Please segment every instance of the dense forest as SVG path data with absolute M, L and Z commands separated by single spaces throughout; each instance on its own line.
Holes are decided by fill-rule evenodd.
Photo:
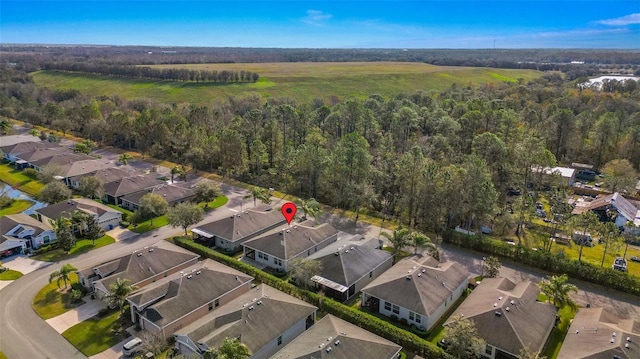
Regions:
M 363 209 L 398 218 L 405 223 L 434 230 L 460 225 L 476 227 L 496 218 L 507 206 L 508 188 L 523 188 L 535 180 L 531 167 L 575 162 L 590 163 L 597 169 L 613 159 L 628 159 L 636 169 L 640 166 L 640 89 L 609 85 L 605 90 L 580 89 L 555 72 L 528 83 L 506 83 L 476 87 L 455 85 L 443 92 L 401 93 L 389 98 L 374 94 L 362 99 L 350 99 L 330 106 L 320 97 L 311 103 L 296 103 L 289 98 L 231 97 L 200 107 L 188 104 L 163 104 L 145 100 L 130 101 L 117 97 L 91 98 L 73 90 L 59 91 L 35 87 L 28 74 L 13 67 L 3 67 L 0 79 L 0 115 L 88 138 L 102 145 L 110 145 L 233 177 L 264 187 L 273 187 L 304 198 L 313 197 L 324 203 L 348 209 Z

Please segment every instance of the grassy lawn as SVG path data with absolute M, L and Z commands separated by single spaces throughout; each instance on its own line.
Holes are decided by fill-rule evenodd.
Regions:
M 1 273 L 0 274 L 0 281 L 16 280 L 24 275 L 21 272 L 9 269 Z
M 108 95 L 117 95 L 128 99 L 151 98 L 161 102 L 172 103 L 183 103 L 210 104 L 212 98 L 222 99 L 231 96 L 243 96 L 254 93 L 266 98 L 273 97 L 288 97 L 305 104 L 317 97 L 327 100 L 334 95 L 341 100 L 357 97 L 362 98 L 374 93 L 389 96 L 403 92 L 413 92 L 417 90 L 445 90 L 453 84 L 478 86 L 485 83 L 514 82 L 519 78 L 529 80 L 542 76 L 541 72 L 526 70 L 436 66 L 423 63 L 395 62 L 351 62 L 337 63 L 325 62 L 319 63 L 301 62 L 296 63 L 204 64 L 162 65 L 157 67 L 178 67 L 202 70 L 231 71 L 246 70 L 259 73 L 260 79 L 255 83 L 227 84 L 186 83 L 166 81 L 140 80 L 81 74 L 50 71 L 41 71 L 31 74 L 38 86 L 60 90 L 65 89 L 76 89 L 93 96 Z
M 541 354 L 545 356 L 549 359 L 553 359 L 557 357 L 569 328 L 571 320 L 575 317 L 576 311 L 569 306 L 565 306 L 560 309 L 558 313 L 561 319 L 559 324 L 553 329 L 551 333 L 548 341 L 544 349 Z
M 210 211 L 224 205 L 228 202 L 228 198 L 225 196 L 219 196 L 212 201 L 208 203 L 208 207 L 205 211 Z M 204 208 L 204 203 L 200 205 Z
M 118 330 L 121 326 L 120 315 L 119 310 L 103 318 L 94 317 L 79 323 L 68 329 L 61 334 L 66 339 L 87 357 L 97 354 L 117 344 L 121 339 L 119 335 L 114 335 L 113 332 Z
M 35 312 L 44 320 L 52 318 L 64 313 L 83 303 L 74 304 L 70 303 L 70 296 L 71 286 L 67 286 L 67 290 L 59 290 L 56 281 L 54 281 L 41 289 L 36 295 L 33 300 L 32 306 Z M 71 273 L 70 278 L 72 283 L 76 283 L 78 279 L 76 273 Z M 64 288 L 63 282 L 61 282 L 61 287 Z
M 7 359 L 7 357 L 4 353 L 0 352 L 0 359 Z
M 34 196 L 38 196 L 44 186 L 43 184 L 36 180 L 24 174 L 22 170 L 17 170 L 8 163 L 4 163 L 0 165 L 0 181 L 4 182 L 8 184 L 12 187 L 20 190 L 30 195 Z
M 0 217 L 6 215 L 10 215 L 19 213 L 23 212 L 34 204 L 34 202 L 28 200 L 20 199 L 16 199 L 11 206 L 4 208 L 0 210 Z
M 44 261 L 49 262 L 56 262 L 69 257 L 80 254 L 85 253 L 91 250 L 105 246 L 115 242 L 113 238 L 107 235 L 95 240 L 95 244 L 93 244 L 91 240 L 85 239 L 78 240 L 74 246 L 68 254 L 60 248 L 41 254 L 30 257 L 36 260 Z
M 168 225 L 168 219 L 166 215 L 162 215 L 151 220 L 147 220 L 136 225 L 130 227 L 131 231 L 138 233 L 143 233 Z
M 133 216 L 133 212 L 129 210 L 113 204 L 106 204 L 105 202 L 105 205 L 120 212 L 129 216 Z

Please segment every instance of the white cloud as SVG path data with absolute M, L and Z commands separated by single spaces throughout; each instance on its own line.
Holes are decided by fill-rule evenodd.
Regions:
M 600 20 L 595 23 L 604 25 L 615 26 L 622 26 L 634 24 L 640 24 L 640 13 L 635 13 L 621 17 L 610 19 Z
M 307 10 L 307 16 L 303 17 L 302 21 L 308 24 L 319 26 L 324 24 L 324 23 L 332 18 L 331 14 L 324 13 L 323 11 L 315 10 Z

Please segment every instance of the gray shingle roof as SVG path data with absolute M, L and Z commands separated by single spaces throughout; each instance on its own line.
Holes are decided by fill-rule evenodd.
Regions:
M 62 147 L 45 147 L 43 148 L 38 148 L 32 151 L 27 152 L 23 153 L 20 153 L 17 157 L 28 162 L 33 162 L 39 160 L 61 155 L 67 155 L 73 153 L 69 149 Z
M 135 169 L 129 166 L 120 166 L 116 167 L 98 170 L 76 176 L 69 178 L 73 181 L 78 181 L 84 177 L 94 176 L 98 178 L 103 184 L 109 183 L 120 180 L 126 177 L 131 176 Z
M 295 324 L 303 320 L 316 311 L 316 307 L 263 284 L 253 289 L 221 307 L 195 322 L 175 333 L 177 335 L 187 335 L 193 341 L 197 343 L 205 343 L 208 348 L 214 348 L 220 345 L 225 338 L 234 338 L 239 337 L 241 342 L 249 348 L 250 352 L 255 353 L 272 341 L 276 339 Z
M 216 236 L 221 237 L 229 241 L 240 243 L 250 238 L 261 231 L 273 228 L 286 222 L 282 214 L 278 211 L 271 209 L 267 211 L 249 210 L 229 216 L 225 218 L 196 227 L 195 229 L 211 236 Z
M 401 349 L 400 346 L 332 315 L 327 315 L 319 321 L 312 327 L 303 333 L 271 357 L 273 359 L 310 359 L 315 358 L 348 359 L 361 358 L 390 359 L 395 358 Z
M 190 198 L 195 195 L 194 191 L 188 188 L 184 188 L 167 184 L 160 184 L 145 190 L 138 191 L 124 196 L 121 198 L 130 202 L 139 205 L 140 200 L 145 194 L 152 193 L 160 196 L 163 198 L 169 203 L 176 201 L 182 201 Z
M 19 224 L 34 229 L 34 233 L 33 236 L 36 236 L 43 232 L 48 230 L 52 230 L 51 224 L 40 222 L 32 217 L 23 213 L 19 213 L 12 215 L 5 215 L 0 218 L 0 229 L 4 235 L 10 230 L 14 228 Z
M 201 257 L 195 253 L 175 251 L 153 246 L 148 248 L 142 249 L 114 260 L 95 266 L 101 272 L 104 277 L 96 283 L 102 284 L 106 290 L 119 278 L 126 279 L 132 284 L 136 284 L 157 274 L 162 273 L 194 259 Z
M 75 198 L 35 210 L 39 213 L 51 219 L 56 219 L 62 216 L 70 217 L 76 209 L 86 213 L 98 216 L 101 216 L 105 213 L 120 213 L 118 211 L 95 201 L 85 198 Z
M 518 354 L 525 346 L 538 352 L 542 349 L 554 324 L 557 310 L 553 305 L 536 301 L 540 290 L 534 282 L 526 281 L 516 284 L 505 278 L 488 278 L 483 280 L 469 296 L 452 315 L 446 325 L 456 316 L 461 315 L 475 322 L 478 331 L 488 344 L 512 354 Z
M 0 136 L 0 148 L 5 147 L 11 146 L 19 143 L 28 142 L 41 142 L 41 139 L 38 137 L 30 135 L 7 135 L 5 136 Z
M 95 158 L 89 156 L 84 154 L 76 153 L 59 153 L 51 156 L 46 157 L 36 160 L 29 161 L 30 164 L 41 168 L 47 166 L 56 166 L 60 167 L 62 171 L 73 163 L 78 161 L 95 160 Z
M 150 175 L 135 175 L 109 182 L 104 182 L 104 193 L 114 197 L 118 197 L 133 193 L 138 191 L 147 189 L 165 183 L 162 181 L 157 179 Z
M 67 177 L 73 177 L 103 169 L 112 168 L 116 166 L 113 162 L 106 159 L 102 159 L 90 158 L 92 159 L 87 159 L 75 161 L 71 163 L 60 166 L 62 172 L 61 176 L 66 178 Z
M 365 246 L 356 246 L 347 247 L 336 252 L 317 258 L 322 264 L 322 271 L 316 274 L 341 285 L 348 287 L 369 274 L 373 270 L 388 260 L 392 259 L 392 254 L 386 251 Z
M 184 274 L 177 273 L 146 287 L 126 299 L 138 306 L 161 297 L 159 301 L 143 310 L 142 315 L 157 325 L 162 327 L 184 316 L 198 308 L 203 306 L 230 291 L 251 282 L 253 278 L 248 276 L 243 273 L 214 261 L 208 259 L 193 266 L 183 269 Z
M 268 232 L 261 235 L 244 243 L 245 246 L 266 253 L 275 257 L 287 260 L 293 258 L 302 253 L 312 248 L 329 240 L 335 240 L 338 231 L 327 223 L 314 227 L 310 226 L 311 221 L 308 221 L 303 224 L 297 224 L 290 226 L 284 226 Z
M 33 151 L 39 148 L 55 148 L 60 147 L 58 144 L 54 143 L 40 141 L 38 142 L 21 142 L 13 144 L 7 145 L 1 144 L 0 151 L 6 154 L 15 155 L 19 154 Z
M 370 295 L 395 304 L 419 314 L 430 316 L 443 302 L 449 298 L 454 290 L 468 281 L 469 273 L 465 268 L 456 262 L 447 262 L 441 263 L 429 256 L 422 257 L 418 256 L 404 259 L 385 272 L 361 290 Z
M 572 322 L 557 358 L 562 359 L 578 359 L 582 358 L 601 359 L 612 359 L 616 354 L 619 358 L 630 359 L 640 358 L 640 322 L 629 319 L 621 319 L 614 315 L 604 308 L 580 308 Z M 624 347 L 628 342 L 629 348 Z M 612 336 L 615 331 L 616 337 Z M 626 341 L 629 336 L 630 342 Z

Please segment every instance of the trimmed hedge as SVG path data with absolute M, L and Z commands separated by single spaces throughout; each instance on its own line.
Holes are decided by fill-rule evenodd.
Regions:
M 469 236 L 450 230 L 443 235 L 443 242 L 485 253 L 512 259 L 520 263 L 558 274 L 566 274 L 573 278 L 582 280 L 636 295 L 640 295 L 640 278 L 608 268 L 599 267 L 591 264 L 570 259 L 559 254 L 554 254 L 540 250 L 534 250 L 518 245 L 511 245 L 502 241 L 491 239 L 484 236 Z
M 414 352 L 426 358 L 450 358 L 440 348 L 413 333 L 406 331 L 370 314 L 347 306 L 330 298 L 322 297 L 315 293 L 301 289 L 283 280 L 247 264 L 183 237 L 174 237 L 174 243 L 203 257 L 212 259 L 254 277 L 257 281 L 266 284 L 295 297 L 306 301 L 335 316 L 350 322 L 402 346 L 407 350 Z

